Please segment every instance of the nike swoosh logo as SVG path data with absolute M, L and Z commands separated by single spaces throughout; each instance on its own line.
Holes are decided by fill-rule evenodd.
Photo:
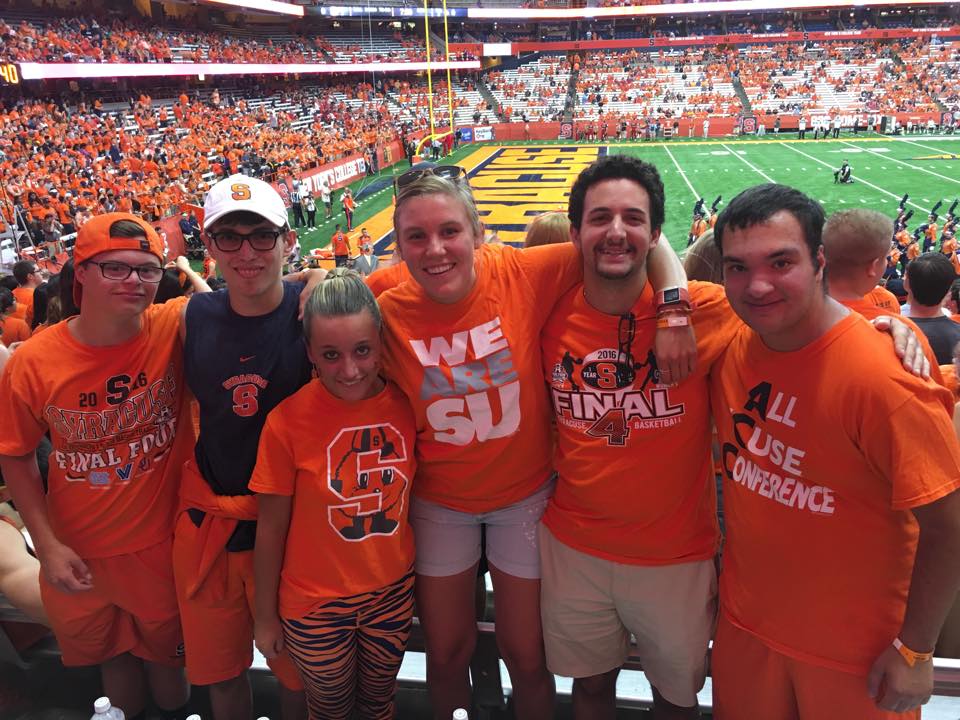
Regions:
M 255 355 L 251 355 L 253 356 L 241 357 L 239 362 L 244 363 L 256 357 Z

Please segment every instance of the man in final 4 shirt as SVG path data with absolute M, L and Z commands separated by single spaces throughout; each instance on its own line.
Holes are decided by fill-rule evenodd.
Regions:
M 889 352 L 889 345 L 858 315 L 827 295 L 822 237 L 825 216 L 819 204 L 794 189 L 770 183 L 744 191 L 719 215 L 715 237 L 722 254 L 726 293 L 734 312 L 745 322 L 714 369 L 711 379 L 712 403 L 721 446 L 726 526 L 719 620 L 712 658 L 715 716 L 720 720 L 828 718 L 917 718 L 933 687 L 932 650 L 960 583 L 960 492 L 960 453 L 949 413 L 954 408 L 950 392 L 935 383 L 906 374 Z
M 719 539 L 713 484 L 707 374 L 739 325 L 718 284 L 696 283 L 655 293 L 646 276 L 646 253 L 659 242 L 664 215 L 664 188 L 655 166 L 627 156 L 606 156 L 583 171 L 572 188 L 569 204 L 572 241 L 582 254 L 584 280 L 560 299 L 542 333 L 543 364 L 557 421 L 556 490 L 545 511 L 541 528 L 542 614 L 547 663 L 551 672 L 572 677 L 574 717 L 580 719 L 615 716 L 616 677 L 629 652 L 629 634 L 637 637 L 637 651 L 654 690 L 654 718 L 698 718 L 697 693 L 705 683 L 707 650 L 715 619 L 717 581 L 714 561 Z M 697 337 L 697 366 L 679 386 L 663 382 L 652 347 L 657 327 L 688 327 L 692 321 Z
M 310 380 L 310 368 L 298 318 L 300 283 L 282 282 L 282 266 L 297 237 L 289 228 L 286 208 L 280 195 L 266 182 L 236 174 L 217 183 L 206 195 L 204 206 L 204 240 L 227 284 L 227 289 L 192 298 L 185 316 L 184 369 L 188 385 L 200 404 L 200 431 L 193 458 L 184 467 L 174 545 L 174 563 L 187 657 L 187 674 L 192 683 L 208 685 L 215 720 L 239 720 L 251 717 L 251 694 L 247 671 L 253 659 L 253 554 L 257 500 L 247 487 L 255 464 L 259 437 L 268 412 Z M 268 661 L 281 684 L 281 702 L 284 720 L 306 717 L 301 681 L 290 658 L 284 653 Z

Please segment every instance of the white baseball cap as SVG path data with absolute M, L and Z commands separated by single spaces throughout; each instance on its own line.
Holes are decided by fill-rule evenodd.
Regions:
M 282 227 L 288 224 L 288 217 L 285 203 L 277 191 L 269 184 L 261 180 L 240 174 L 235 174 L 218 182 L 209 189 L 204 200 L 204 219 L 203 226 L 205 231 L 221 217 L 233 212 L 245 211 L 257 214 L 278 227 Z

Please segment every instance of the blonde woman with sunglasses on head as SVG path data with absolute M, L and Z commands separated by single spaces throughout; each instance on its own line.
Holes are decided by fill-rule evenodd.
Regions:
M 505 245 L 483 244 L 484 230 L 462 167 L 442 166 L 401 174 L 395 182 L 398 193 L 394 214 L 397 248 L 406 263 L 412 280 L 385 292 L 380 298 L 385 324 L 385 367 L 410 400 L 416 414 L 418 467 L 410 516 L 417 543 L 417 607 L 426 638 L 428 686 L 435 718 L 449 718 L 455 708 L 470 706 L 469 662 L 476 642 L 474 591 L 481 550 L 481 529 L 486 527 L 486 552 L 497 599 L 497 641 L 512 680 L 514 713 L 522 720 L 553 717 L 555 689 L 545 664 L 539 609 L 540 574 L 536 526 L 552 490 L 550 410 L 540 368 L 539 333 L 555 301 L 581 277 L 581 261 L 571 243 L 520 250 Z M 661 366 L 672 369 L 678 382 L 689 368 L 692 340 L 688 330 L 669 329 L 660 334 Z M 658 288 L 686 283 L 672 250 L 660 246 L 650 255 L 652 283 Z

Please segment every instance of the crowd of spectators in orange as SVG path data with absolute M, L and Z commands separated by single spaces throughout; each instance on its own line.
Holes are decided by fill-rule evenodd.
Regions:
M 519 76 L 509 76 L 501 72 L 491 72 L 484 76 L 484 81 L 493 93 L 502 92 L 501 115 L 505 120 L 518 119 L 524 115 L 529 119 L 541 119 L 540 111 L 526 110 L 526 105 L 547 106 L 559 96 L 565 95 L 567 91 L 567 79 L 559 80 L 558 75 L 569 76 L 572 65 L 567 56 L 556 56 L 541 56 L 534 65 L 522 66 L 518 71 L 523 75 L 532 75 L 532 82 L 526 83 Z
M 953 112 L 960 112 L 960 44 L 955 42 L 947 44 L 931 39 L 918 39 L 898 52 L 907 67 L 907 78 L 933 99 L 938 100 Z
M 631 50 L 619 52 L 591 52 L 584 57 L 577 85 L 582 104 L 599 105 L 611 100 L 641 104 L 662 118 L 691 117 L 703 114 L 730 115 L 738 113 L 742 106 L 736 94 L 719 92 L 714 89 L 714 82 L 730 82 L 730 74 L 723 54 L 712 50 L 691 49 L 678 54 L 648 53 Z M 664 89 L 665 74 L 680 73 L 685 92 Z M 661 105 L 681 104 L 686 107 L 679 112 Z
M 920 52 L 930 41 L 918 40 L 910 45 L 894 44 L 877 41 L 852 43 L 848 41 L 818 43 L 798 52 L 801 46 L 787 43 L 748 47 L 729 53 L 727 59 L 743 86 L 753 93 L 751 100 L 757 102 L 772 99 L 782 100 L 778 108 L 782 112 L 826 111 L 830 113 L 855 111 L 885 113 L 934 111 L 936 106 L 929 89 L 911 65 L 896 63 L 895 56 L 905 59 L 912 52 Z M 818 93 L 817 84 L 830 86 L 835 93 L 855 93 L 858 99 L 855 107 L 831 107 Z M 838 75 L 827 71 L 842 65 L 854 66 Z
M 42 28 L 23 21 L 12 26 L 0 19 L 0 62 L 111 62 L 163 63 L 180 62 L 254 63 L 329 63 L 335 53 L 340 53 L 357 62 L 415 61 L 424 59 L 426 52 L 422 38 L 394 34 L 395 49 L 387 50 L 365 49 L 358 45 L 340 46 L 323 37 L 286 32 L 275 38 L 264 37 L 236 36 L 224 33 L 172 28 L 160 28 L 143 18 L 100 18 L 80 16 L 65 18 L 49 18 Z M 442 60 L 442 54 L 434 49 L 433 60 Z M 464 53 L 450 59 L 468 59 Z
M 182 94 L 171 107 L 155 105 L 148 96 L 141 96 L 126 113 L 108 113 L 82 103 L 69 111 L 51 102 L 23 102 L 13 107 L 0 107 L 0 175 L 3 185 L 2 209 L 5 222 L 12 222 L 14 205 L 21 207 L 28 220 L 40 223 L 52 214 L 70 232 L 95 213 L 134 209 L 150 221 L 178 212 L 182 203 L 198 204 L 210 183 L 252 161 L 279 177 L 286 175 L 297 177 L 308 168 L 352 154 L 384 147 L 399 137 L 400 130 L 393 122 L 381 98 L 376 97 L 369 86 L 336 85 L 312 96 L 302 91 L 288 93 L 281 104 L 294 106 L 300 112 L 263 105 L 253 108 L 242 98 L 231 104 L 221 102 L 217 92 L 204 101 Z M 334 91 L 355 98 L 371 98 L 360 112 L 330 98 Z M 297 130 L 291 122 L 306 111 L 314 120 Z

